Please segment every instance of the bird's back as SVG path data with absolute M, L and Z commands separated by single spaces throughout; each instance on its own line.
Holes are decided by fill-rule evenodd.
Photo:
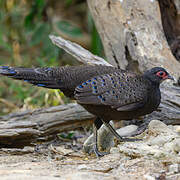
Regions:
M 109 66 L 95 65 L 97 66 L 86 65 L 84 66 L 70 66 L 59 68 L 57 68 L 57 73 L 59 78 L 60 76 L 59 83 L 59 89 L 64 92 L 65 95 L 72 98 L 74 97 L 74 92 L 76 87 L 81 84 L 94 77 L 115 72 L 124 72 L 124 71 L 114 67 Z

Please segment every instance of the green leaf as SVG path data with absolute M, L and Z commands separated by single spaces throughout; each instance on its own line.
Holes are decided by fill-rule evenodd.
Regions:
M 103 47 L 102 44 L 101 40 L 97 31 L 95 25 L 94 25 L 91 36 L 91 52 L 96 55 L 101 56 L 102 56 Z
M 51 41 L 47 35 L 46 38 L 45 36 L 43 40 L 42 55 L 45 56 L 45 57 L 50 59 L 53 58 L 57 58 L 59 56 L 60 50 L 58 47 L 54 46 L 52 42 Z
M 49 24 L 43 23 L 41 24 L 40 24 L 34 32 L 32 36 L 31 43 L 30 41 L 30 46 L 36 45 L 40 43 L 42 40 L 43 42 L 43 39 L 47 37 L 50 31 L 50 27 Z
M 34 28 L 34 26 L 36 26 L 35 22 L 34 21 L 35 18 L 40 18 L 41 20 L 42 16 L 42 13 L 44 8 L 46 4 L 44 0 L 35 0 L 32 4 L 29 14 L 26 16 L 24 22 L 25 28 L 30 29 L 30 30 Z
M 70 23 L 66 21 L 59 21 L 58 23 L 57 21 L 57 26 L 61 32 L 62 32 L 69 36 L 76 37 L 82 36 L 83 34 L 80 28 L 74 25 L 73 25 Z
M 24 24 L 25 28 L 30 29 L 32 29 L 34 25 L 33 22 L 33 18 L 34 20 L 35 13 L 31 12 L 25 17 Z
M 65 2 L 66 6 L 70 6 L 72 4 L 73 0 L 66 0 Z
M 67 133 L 63 133 L 59 134 L 60 137 L 66 139 L 72 139 L 74 135 L 74 132 L 71 132 Z
M 89 11 L 88 13 L 87 19 L 88 21 L 87 20 L 88 25 L 88 29 L 91 34 L 91 49 L 90 49 L 92 53 L 97 55 L 99 56 L 103 56 L 103 48 L 101 40 L 99 35 L 97 31 L 92 17 Z

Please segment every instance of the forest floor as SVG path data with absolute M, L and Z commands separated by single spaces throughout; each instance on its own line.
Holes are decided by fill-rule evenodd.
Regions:
M 95 156 L 85 155 L 82 151 L 76 152 L 72 150 L 64 148 L 64 146 L 59 146 L 55 147 L 51 146 L 51 148 L 47 148 L 44 152 L 39 153 L 34 151 L 34 148 L 30 147 L 26 147 L 24 150 L 12 149 L 1 149 L 0 154 L 0 179 L 3 180 L 56 180 L 87 180 L 85 179 L 92 180 L 103 180 L 114 180 L 132 180 L 136 179 L 143 180 L 157 180 L 155 179 L 164 180 L 180 180 L 180 175 L 177 171 L 172 173 L 168 172 L 168 161 L 160 161 L 156 159 L 152 158 L 142 157 L 137 157 L 131 158 L 122 154 L 118 153 L 114 153 L 110 154 L 98 159 Z
M 22 149 L 4 148 L 0 148 L 0 180 L 77 180 L 152 180 L 180 180 L 180 125 L 173 126 L 171 125 L 168 126 L 162 122 L 157 120 L 152 120 L 149 124 L 145 132 L 136 137 L 141 139 L 143 141 L 125 142 L 119 143 L 111 147 L 110 154 L 104 156 L 98 159 L 93 153 L 92 155 L 86 154 L 82 151 L 83 144 L 88 135 L 86 135 L 79 131 L 74 132 L 76 138 L 67 139 L 57 136 L 53 141 L 36 144 L 36 147 L 27 146 Z M 107 133 L 102 140 L 103 143 L 109 139 Z M 122 128 L 116 131 L 118 132 L 124 128 Z M 113 136 L 110 132 L 109 135 Z

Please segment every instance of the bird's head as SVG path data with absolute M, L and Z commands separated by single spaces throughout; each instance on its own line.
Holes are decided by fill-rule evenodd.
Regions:
M 152 82 L 155 84 L 159 85 L 160 83 L 167 79 L 169 79 L 173 80 L 175 79 L 171 76 L 169 74 L 164 68 L 160 67 L 155 67 L 147 71 L 142 75 L 147 78 Z

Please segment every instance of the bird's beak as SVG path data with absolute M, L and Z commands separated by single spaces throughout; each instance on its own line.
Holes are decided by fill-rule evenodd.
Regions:
M 164 78 L 166 79 L 170 79 L 174 81 L 174 78 L 172 76 L 168 75 Z

